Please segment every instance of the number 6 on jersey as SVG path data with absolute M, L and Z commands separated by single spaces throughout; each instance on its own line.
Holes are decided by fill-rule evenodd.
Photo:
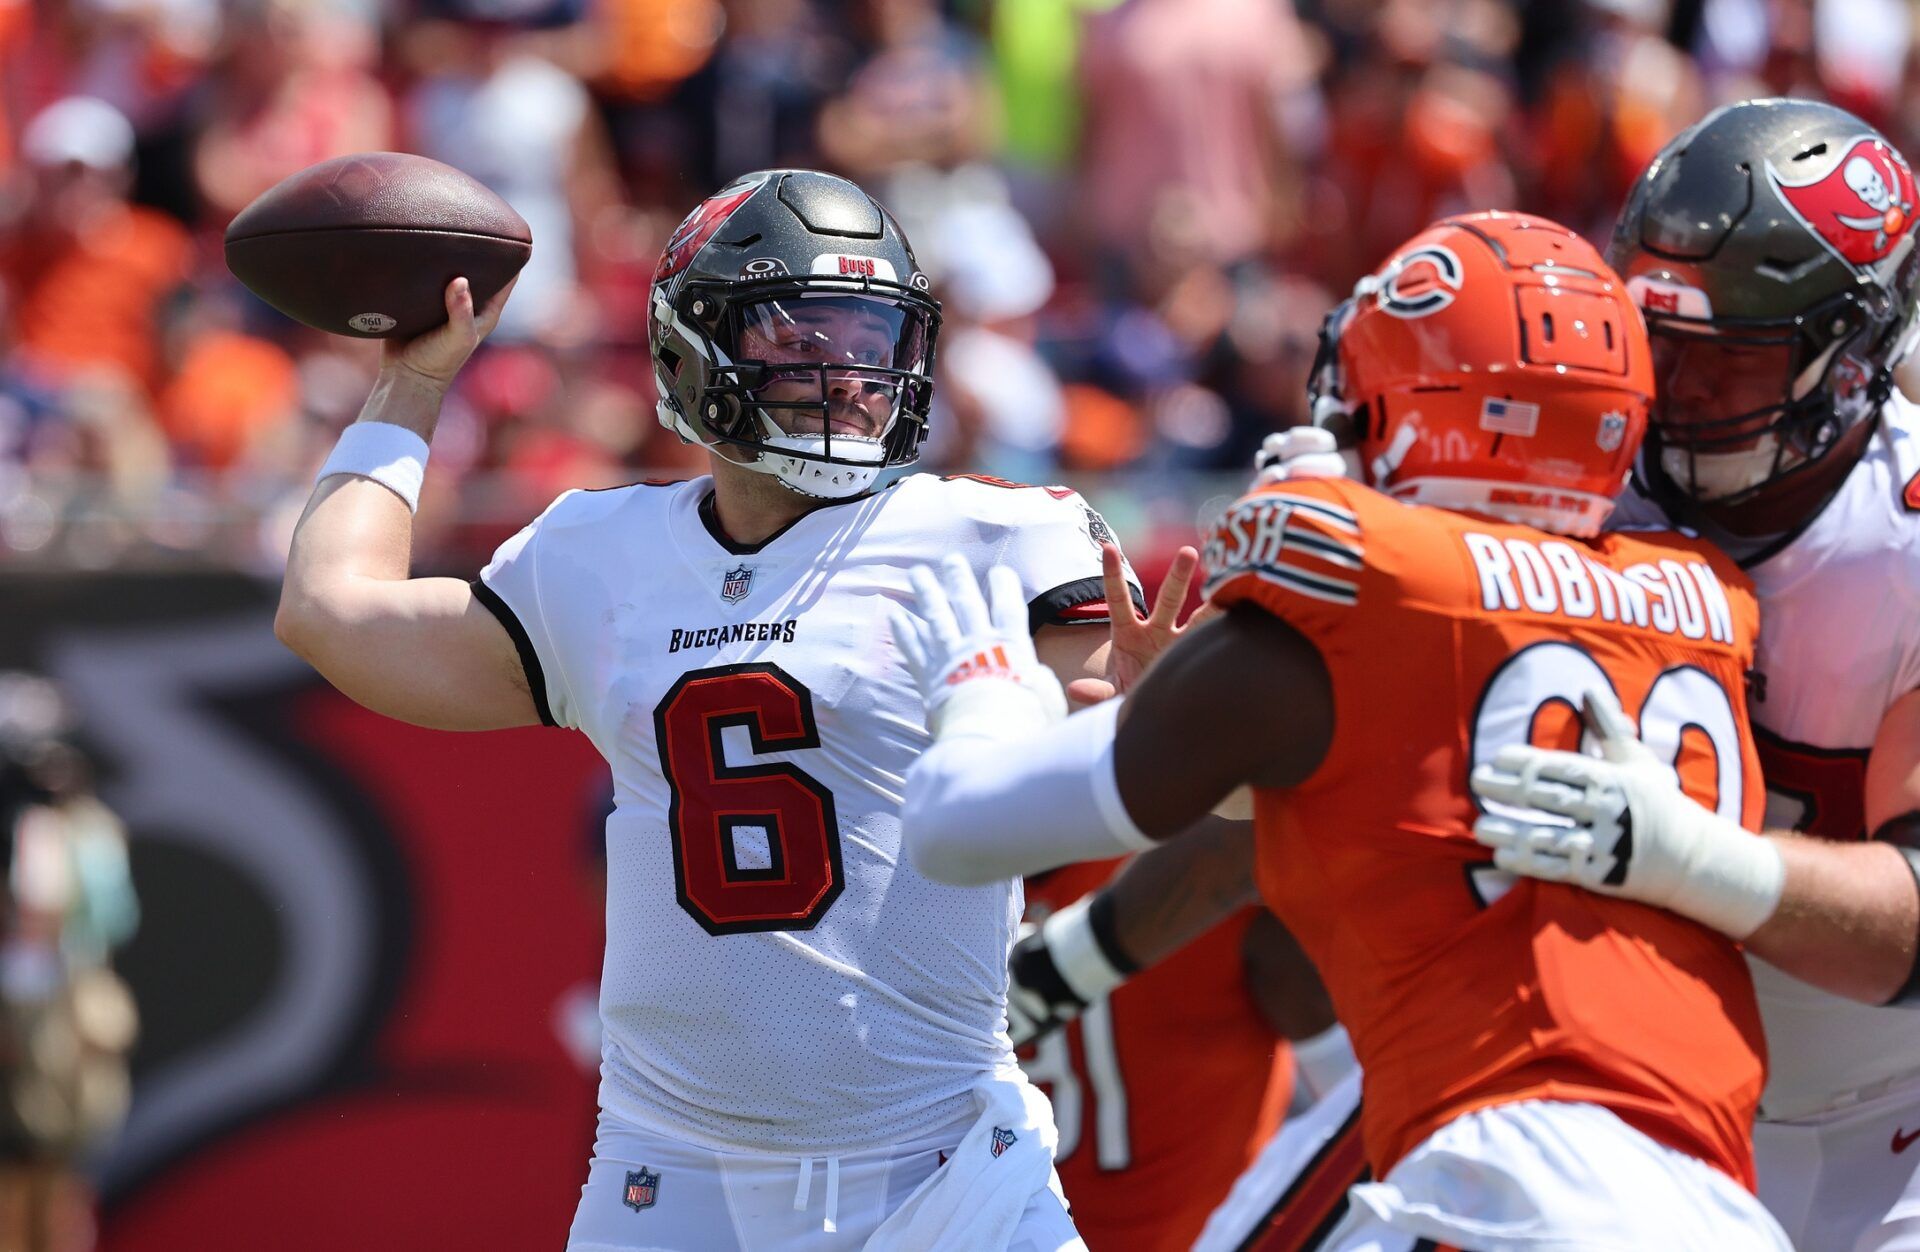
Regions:
M 682 907 L 711 935 L 812 928 L 843 890 L 842 862 L 835 801 L 828 787 L 788 762 L 729 766 L 722 735 L 727 727 L 745 727 L 755 755 L 820 747 L 810 691 L 772 662 L 716 666 L 684 674 L 668 691 L 653 713 L 662 767 L 671 795 L 667 817 L 673 845 L 677 897 Z M 767 851 L 764 866 L 743 866 L 739 848 L 755 829 L 764 833 Z

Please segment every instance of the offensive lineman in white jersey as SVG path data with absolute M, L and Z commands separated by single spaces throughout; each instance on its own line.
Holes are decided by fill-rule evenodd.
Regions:
M 1100 541 L 1111 538 L 1096 513 L 1067 490 L 915 475 L 875 492 L 879 471 L 913 462 L 925 432 L 938 307 L 893 218 L 851 182 L 810 171 L 767 171 L 740 179 L 695 209 L 670 240 L 653 282 L 651 336 L 663 424 L 711 451 L 711 478 L 565 494 L 499 551 L 477 582 L 407 578 L 410 511 L 442 394 L 503 306 L 504 294 L 476 317 L 463 279 L 448 288 L 450 326 L 385 350 L 380 382 L 323 473 L 295 536 L 276 629 L 339 689 L 372 709 L 418 724 L 458 730 L 555 723 L 585 732 L 613 766 L 600 1135 L 567 1246 L 571 1250 L 1080 1249 L 1052 1172 L 1052 1115 L 1015 1066 L 1004 1029 L 1005 964 L 1022 908 L 1018 882 L 959 889 L 927 881 L 899 854 L 902 777 L 929 740 L 920 698 L 891 641 L 888 608 L 911 601 L 906 571 L 950 552 L 1017 571 L 1040 652 L 1063 677 L 1097 677 L 1104 668 Z
M 1477 832 L 1503 868 L 1665 905 L 1676 882 L 1761 902 L 1767 920 L 1748 936 L 1772 1066 L 1755 1136 L 1760 1195 L 1801 1248 L 1814 1252 L 1911 1252 L 1920 1241 L 1920 1057 L 1920 893 L 1920 410 L 1893 389 L 1891 371 L 1911 346 L 1916 286 L 1915 183 L 1906 161 L 1866 124 L 1831 105 L 1770 99 L 1725 107 L 1672 141 L 1642 176 L 1620 218 L 1610 254 L 1648 317 L 1659 388 L 1636 492 L 1622 498 L 1617 524 L 1666 524 L 1662 515 L 1698 528 L 1738 559 L 1755 581 L 1763 618 L 1750 704 L 1769 790 L 1768 826 L 1802 834 L 1770 837 L 1756 865 L 1750 839 L 1684 799 L 1622 718 L 1597 718 L 1603 760 L 1519 748 L 1474 783 L 1480 794 L 1562 814 L 1572 827 L 1483 819 Z

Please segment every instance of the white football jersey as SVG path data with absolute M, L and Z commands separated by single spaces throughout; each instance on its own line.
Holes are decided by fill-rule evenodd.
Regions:
M 711 480 L 566 493 L 495 554 L 477 590 L 514 636 L 545 720 L 583 731 L 612 765 L 616 806 L 607 824 L 607 943 L 599 1003 L 605 1027 L 599 1099 L 607 1116 L 714 1150 L 831 1156 L 897 1143 L 968 1112 L 973 1083 L 1012 1061 L 1003 1023 L 1008 957 L 1023 905 L 1018 882 L 963 889 L 923 879 L 902 854 L 899 817 L 907 768 L 929 744 L 921 700 L 892 640 L 888 611 L 911 602 L 907 571 L 957 551 L 979 572 L 1003 562 L 1020 573 L 1036 625 L 1105 619 L 1098 548 L 1108 529 L 1079 496 L 1065 490 L 916 475 L 863 498 L 817 508 L 758 546 L 733 545 L 711 520 Z
M 1920 684 L 1920 407 L 1897 393 L 1885 406 L 1881 429 L 1826 509 L 1781 549 L 1745 565 L 1759 592 L 1761 627 L 1749 704 L 1769 794 L 1767 825 L 1852 841 L 1867 836 L 1863 804 L 1866 760 L 1886 709 Z M 1824 1108 L 1889 1079 L 1920 1073 L 1920 1008 L 1879 1008 L 1832 996 L 1754 960 L 1753 967 L 1769 1045 L 1770 1075 L 1761 1114 L 1772 1119 L 1795 1118 Z M 1621 525 L 1657 519 L 1657 511 L 1641 496 L 1622 500 Z

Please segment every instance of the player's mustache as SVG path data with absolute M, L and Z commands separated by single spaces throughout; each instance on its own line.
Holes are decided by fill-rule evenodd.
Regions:
M 884 414 L 876 414 L 870 402 L 874 395 L 892 395 L 894 388 L 888 381 L 860 379 L 858 388 L 850 395 L 844 388 L 840 394 L 829 393 L 822 398 L 787 401 L 774 409 L 791 432 L 799 433 L 829 432 L 833 422 L 846 423 L 865 435 L 875 434 L 886 419 Z M 793 404 L 808 406 L 804 408 L 785 407 Z M 855 432 L 842 430 L 843 435 Z

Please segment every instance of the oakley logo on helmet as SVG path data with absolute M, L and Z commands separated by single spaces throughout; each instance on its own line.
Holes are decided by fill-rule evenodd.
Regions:
M 717 232 L 727 219 L 764 184 L 767 178 L 763 175 L 749 181 L 734 185 L 707 199 L 684 220 L 667 242 L 654 275 L 654 284 L 662 283 L 687 267 L 700 250 Z
M 1451 304 L 1462 283 L 1463 270 L 1458 256 L 1447 247 L 1435 244 L 1423 246 L 1396 256 L 1379 274 L 1363 279 L 1356 288 L 1356 295 L 1377 295 L 1380 309 L 1398 318 L 1420 318 L 1435 313 Z
M 1856 268 L 1869 268 L 1886 259 L 1910 233 L 1914 216 L 1915 182 L 1906 161 L 1880 138 L 1868 135 L 1854 139 L 1837 165 L 1817 180 L 1800 184 L 1788 183 L 1769 162 L 1767 169 L 1770 180 L 1787 208 L 1836 255 Z
M 788 271 L 784 262 L 778 258 L 762 257 L 750 260 L 741 268 L 741 277 L 746 278 L 761 278 L 787 275 Z

